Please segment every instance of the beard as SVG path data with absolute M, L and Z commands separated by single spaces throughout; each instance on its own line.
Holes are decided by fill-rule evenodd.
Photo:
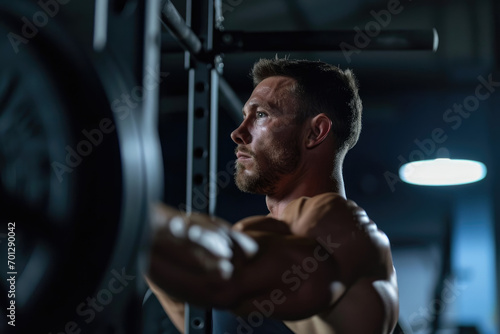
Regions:
M 249 174 L 245 172 L 247 169 L 243 163 L 236 162 L 235 178 L 235 182 L 238 188 L 244 192 L 256 194 L 271 195 L 275 193 L 278 182 L 283 176 L 293 173 L 297 169 L 300 159 L 300 152 L 297 137 L 292 140 L 287 142 L 278 142 L 270 148 L 259 153 L 258 158 L 255 153 L 240 149 L 240 151 L 244 152 L 252 156 L 253 164 L 253 173 Z

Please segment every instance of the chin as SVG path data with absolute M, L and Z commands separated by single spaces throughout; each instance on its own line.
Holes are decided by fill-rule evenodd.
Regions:
M 260 182 L 262 180 L 256 178 L 252 179 L 238 177 L 235 179 L 238 189 L 243 192 L 252 194 L 263 195 L 268 195 L 273 193 L 273 186 L 268 184 L 265 185 Z
M 249 179 L 248 175 L 243 175 L 243 173 L 237 173 L 239 174 L 235 176 L 235 181 L 236 185 L 240 191 L 247 193 L 255 194 L 259 194 L 259 193 L 256 188 L 254 182 L 251 182 L 254 180 Z

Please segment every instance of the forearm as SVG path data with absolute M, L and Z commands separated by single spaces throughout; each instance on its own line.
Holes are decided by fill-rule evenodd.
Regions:
M 175 232 L 176 237 L 172 237 L 171 228 L 167 222 L 163 230 L 155 235 L 150 260 L 149 276 L 158 287 L 170 295 L 198 306 L 231 309 L 241 314 L 253 312 L 257 304 L 269 299 L 273 304 L 273 316 L 284 319 L 294 319 L 303 318 L 322 310 L 330 305 L 335 292 L 331 290 L 333 280 L 338 276 L 334 254 L 320 245 L 315 239 L 292 235 L 287 224 L 269 217 L 254 217 L 235 225 L 235 231 L 210 227 L 207 234 L 195 233 L 193 239 L 188 229 L 212 224 L 211 218 L 197 215 L 195 224 L 191 221 L 182 233 Z M 242 248 L 245 238 L 256 244 L 258 252 L 249 256 Z M 201 237 L 211 236 L 213 232 L 217 233 L 214 240 L 207 239 L 201 242 Z
M 184 323 L 185 307 L 185 303 L 168 295 L 165 291 L 161 289 L 156 285 L 147 277 L 145 277 L 146 282 L 158 300 L 165 312 L 169 318 L 179 331 L 179 332 L 184 333 Z
M 239 314 L 248 314 L 255 310 L 259 311 L 259 306 L 266 305 L 273 310 L 271 317 L 282 319 L 303 319 L 328 308 L 333 302 L 338 293 L 332 286 L 332 278 L 339 275 L 336 271 L 335 263 L 330 254 L 319 245 L 315 240 L 292 236 L 288 237 L 256 236 L 261 250 L 255 259 L 242 268 L 236 270 L 234 277 L 230 283 L 235 286 L 239 294 L 235 296 L 234 305 L 229 305 L 232 310 Z
M 267 300 L 276 300 L 274 307 L 274 316 L 285 319 L 293 319 L 302 318 L 314 313 L 328 306 L 331 300 L 330 280 L 335 270 L 334 264 L 327 251 L 323 249 L 314 240 L 292 236 L 280 236 L 258 233 L 254 233 L 254 239 L 259 243 L 259 252 L 254 258 L 249 260 L 240 252 L 234 252 L 231 262 L 234 266 L 233 275 L 228 279 L 224 278 L 215 271 L 202 270 L 193 263 L 187 271 L 181 259 L 177 259 L 184 267 L 179 267 L 175 259 L 162 258 L 157 254 L 152 254 L 150 276 L 160 288 L 175 297 L 200 306 L 232 309 L 240 314 L 249 313 L 255 309 L 255 304 Z M 304 308 L 296 307 L 304 304 Z

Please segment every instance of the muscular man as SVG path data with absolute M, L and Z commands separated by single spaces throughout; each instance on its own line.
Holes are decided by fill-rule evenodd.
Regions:
M 179 330 L 183 331 L 184 302 L 214 308 L 213 328 L 215 334 L 236 333 L 265 333 L 342 334 L 391 333 L 398 319 L 398 290 L 388 239 L 368 217 L 364 210 L 346 198 L 342 174 L 342 164 L 347 151 L 357 143 L 361 126 L 361 102 L 353 73 L 322 62 L 282 59 L 262 59 L 254 65 L 252 72 L 255 88 L 243 110 L 244 120 L 230 137 L 237 144 L 235 182 L 242 191 L 265 195 L 269 215 L 245 218 L 232 227 L 220 219 L 198 214 L 188 215 L 163 205 L 156 207 L 154 221 L 155 231 L 147 280 L 169 316 Z

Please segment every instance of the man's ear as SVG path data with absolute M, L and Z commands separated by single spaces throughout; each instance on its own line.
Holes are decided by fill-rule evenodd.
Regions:
M 332 124 L 332 120 L 323 113 L 317 115 L 310 120 L 310 125 L 309 132 L 306 139 L 306 148 L 311 149 L 315 147 L 325 140 L 331 130 Z

